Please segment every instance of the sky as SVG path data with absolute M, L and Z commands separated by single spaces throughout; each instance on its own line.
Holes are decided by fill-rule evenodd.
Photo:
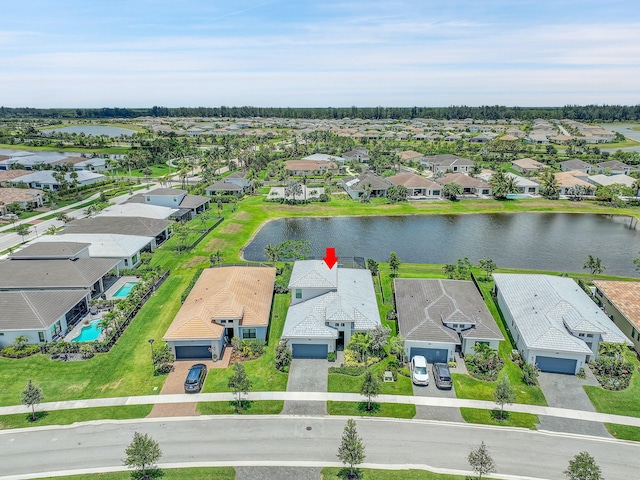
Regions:
M 243 106 L 283 107 L 504 105 L 511 106 L 560 106 L 570 104 L 640 104 L 640 11 L 635 0 L 395 0 L 379 1 L 347 0 L 221 0 L 23 0 L 4 3 L 0 20 L 0 105 L 11 107 L 58 107 Z

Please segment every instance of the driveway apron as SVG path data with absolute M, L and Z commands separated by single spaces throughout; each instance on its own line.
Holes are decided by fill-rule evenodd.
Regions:
M 596 411 L 583 388 L 584 385 L 598 385 L 597 381 L 588 367 L 585 370 L 587 375 L 587 379 L 581 379 L 576 376 L 560 374 L 541 372 L 538 380 L 549 406 L 593 412 Z M 561 432 L 607 437 L 611 437 L 603 423 L 560 418 L 540 415 L 539 429 Z
M 290 366 L 287 388 L 287 392 L 327 392 L 328 384 L 328 361 L 323 359 L 293 359 Z M 322 401 L 286 401 L 282 413 L 292 415 L 327 415 L 326 402 Z

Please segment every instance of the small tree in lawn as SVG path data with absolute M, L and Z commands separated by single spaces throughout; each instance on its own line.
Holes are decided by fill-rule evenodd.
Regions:
M 378 262 L 373 259 L 367 259 L 366 264 L 372 275 L 372 276 L 376 276 L 377 275 L 379 270 L 379 266 Z
M 138 474 L 141 480 L 152 479 L 151 473 L 155 471 L 159 472 L 155 465 L 162 455 L 162 452 L 157 442 L 152 439 L 149 435 L 134 432 L 134 436 L 132 441 L 125 450 L 126 457 L 122 463 L 129 468 L 133 468 Z
M 372 408 L 371 403 L 371 399 L 377 397 L 381 391 L 381 387 L 380 382 L 377 376 L 369 370 L 366 370 L 364 378 L 360 392 L 363 396 L 367 397 L 367 411 L 370 411 Z
M 478 448 L 471 451 L 468 456 L 468 462 L 480 480 L 485 475 L 496 471 L 496 466 L 484 442 L 482 442 Z
M 347 479 L 356 479 L 360 476 L 354 467 L 363 462 L 366 456 L 363 442 L 356 429 L 356 422 L 352 419 L 348 419 L 343 433 L 341 443 L 338 451 L 337 456 L 345 466 L 348 466 L 349 470 L 347 474 Z
M 491 259 L 480 259 L 479 262 L 479 266 L 485 273 L 485 280 L 488 280 L 490 275 L 495 269 L 496 271 L 497 266 L 493 260 Z
M 31 407 L 32 411 L 30 421 L 36 421 L 35 410 L 35 405 L 40 404 L 43 398 L 42 393 L 42 389 L 38 386 L 33 384 L 31 379 L 29 381 L 25 388 L 22 392 L 21 401 L 24 406 Z
M 238 408 L 241 409 L 242 405 L 241 394 L 248 394 L 251 388 L 251 382 L 246 372 L 243 364 L 239 362 L 235 362 L 234 367 L 234 373 L 230 379 L 229 378 L 228 386 L 233 392 L 237 396 Z
M 396 253 L 396 252 L 392 251 L 388 260 L 389 266 L 391 270 L 392 274 L 392 276 L 396 277 L 400 266 L 401 262 Z
M 581 452 L 571 460 L 570 460 L 568 468 L 563 472 L 569 480 L 604 480 L 600 467 L 596 463 L 594 458 L 587 452 Z
M 508 378 L 506 376 L 502 376 L 499 381 L 494 392 L 494 400 L 500 407 L 500 413 L 499 417 L 501 420 L 504 419 L 504 404 L 512 404 L 516 400 L 515 393 L 509 382 Z

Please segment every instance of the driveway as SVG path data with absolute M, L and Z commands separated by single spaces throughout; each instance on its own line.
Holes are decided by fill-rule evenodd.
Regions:
M 588 366 L 585 370 L 587 379 L 581 379 L 576 376 L 542 372 L 540 374 L 538 380 L 549 406 L 594 412 L 596 411 L 585 392 L 583 386 L 588 385 L 599 385 Z M 607 437 L 611 437 L 603 423 L 575 420 L 541 415 L 539 429 L 561 432 Z
M 256 467 L 236 466 L 236 480 L 269 480 L 273 479 L 284 480 L 321 480 L 321 468 L 309 467 L 311 468 L 281 466 L 265 467 Z
M 436 407 L 420 405 L 416 405 L 416 419 L 445 421 L 456 422 L 464 422 L 460 412 L 459 408 L 450 408 Z M 454 389 L 446 390 L 439 389 L 436 387 L 432 372 L 432 365 L 428 364 L 429 378 L 429 386 L 421 386 L 413 385 L 413 396 L 419 396 L 445 398 L 457 398 Z M 454 368 L 449 369 L 452 373 L 466 373 L 466 368 L 461 372 L 464 361 L 462 363 L 458 370 Z
M 328 384 L 328 369 L 329 361 L 322 359 L 293 359 L 290 366 L 287 388 L 287 392 L 327 392 Z M 322 401 L 286 401 L 282 413 L 292 415 L 327 415 L 326 402 Z

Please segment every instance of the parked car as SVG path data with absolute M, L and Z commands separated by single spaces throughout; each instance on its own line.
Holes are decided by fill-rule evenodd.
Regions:
M 411 360 L 410 365 L 411 375 L 413 383 L 417 385 L 422 385 L 427 386 L 429 383 L 429 377 L 426 358 L 422 356 L 414 356 Z
M 187 375 L 184 383 L 184 387 L 185 393 L 196 392 L 194 393 L 200 392 L 204 384 L 205 379 L 207 374 L 207 369 L 206 365 L 202 364 L 194 364 L 190 369 Z
M 433 366 L 433 376 L 436 386 L 440 389 L 452 389 L 452 380 L 449 368 L 447 364 L 441 363 L 434 363 Z

